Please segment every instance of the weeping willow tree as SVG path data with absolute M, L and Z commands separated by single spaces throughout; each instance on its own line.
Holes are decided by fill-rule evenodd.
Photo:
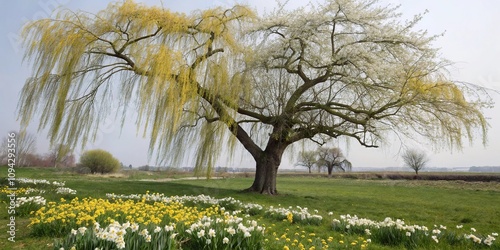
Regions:
M 481 110 L 492 103 L 470 85 L 453 82 L 447 78 L 445 68 L 449 63 L 441 58 L 431 44 L 436 38 L 414 28 L 422 16 L 404 22 L 399 20 L 397 9 L 374 1 L 328 0 L 323 4 L 292 10 L 282 7 L 267 15 L 259 16 L 247 7 L 217 8 L 195 11 L 189 15 L 127 1 L 113 4 L 95 15 L 81 12 L 60 11 L 54 19 L 37 20 L 26 25 L 23 31 L 26 59 L 33 64 L 33 75 L 24 85 L 19 104 L 20 121 L 25 126 L 35 119 L 39 120 L 39 128 L 48 130 L 51 141 L 73 146 L 84 145 L 95 138 L 100 122 L 110 115 L 115 115 L 124 123 L 130 110 L 137 110 L 137 131 L 150 138 L 150 151 L 158 151 L 160 158 L 183 159 L 185 152 L 195 152 L 197 169 L 210 169 L 223 147 L 233 151 L 238 143 L 256 160 L 256 173 L 254 181 L 248 191 L 276 194 L 276 174 L 285 150 L 294 143 L 309 140 L 321 145 L 331 138 L 348 137 L 367 147 L 377 147 L 386 134 L 391 131 L 411 137 L 418 135 L 438 144 L 460 146 L 464 137 L 472 140 L 477 134 L 486 142 L 487 124 Z

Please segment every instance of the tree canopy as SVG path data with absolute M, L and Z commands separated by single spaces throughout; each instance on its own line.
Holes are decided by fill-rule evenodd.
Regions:
M 83 12 L 60 11 L 54 19 L 43 19 L 28 23 L 22 33 L 26 49 L 25 57 L 33 63 L 33 77 L 26 81 L 19 103 L 21 123 L 26 126 L 40 109 L 40 129 L 48 128 L 52 141 L 76 146 L 79 141 L 83 145 L 94 138 L 101 121 L 116 112 L 123 123 L 130 108 L 137 111 L 137 130 L 150 139 L 150 151 L 158 150 L 160 157 L 181 159 L 194 147 L 197 168 L 212 167 L 222 148 L 229 147 L 231 153 L 238 141 L 256 160 L 256 176 L 250 191 L 276 194 L 276 173 L 286 148 L 297 141 L 308 140 L 321 144 L 332 138 L 349 137 L 367 147 L 377 147 L 389 130 L 411 137 L 416 133 L 435 143 L 443 143 L 449 146 L 460 146 L 464 137 L 472 140 L 478 127 L 481 138 L 486 141 L 487 123 L 481 109 L 492 104 L 470 85 L 450 81 L 444 69 L 450 62 L 440 58 L 432 43 L 437 37 L 414 29 L 422 15 L 402 22 L 395 6 L 385 6 L 373 0 L 330 0 L 305 8 L 289 10 L 283 6 L 265 15 L 259 15 L 247 6 L 236 6 L 226 9 L 220 7 L 196 11 L 190 14 L 178 13 L 163 8 L 146 6 L 129 0 L 111 4 L 96 15 Z M 119 110 L 110 110 L 111 102 L 119 102 Z

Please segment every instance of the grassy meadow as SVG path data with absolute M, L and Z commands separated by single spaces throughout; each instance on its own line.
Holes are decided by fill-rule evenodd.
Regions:
M 211 179 L 186 180 L 187 174 L 172 172 L 157 172 L 125 171 L 112 175 L 82 175 L 63 170 L 31 168 L 16 168 L 16 177 L 63 182 L 65 187 L 76 190 L 77 194 L 48 192 L 26 195 L 16 193 L 16 197 L 42 195 L 47 201 L 45 206 L 27 205 L 17 208 L 15 243 L 8 241 L 8 196 L 1 192 L 0 225 L 0 249 L 56 249 L 55 238 L 58 242 L 69 241 L 68 235 L 74 234 L 76 238 L 84 237 L 62 224 L 71 222 L 75 230 L 82 225 L 75 222 L 78 218 L 67 217 L 64 223 L 56 221 L 43 222 L 45 212 L 65 205 L 70 210 L 87 202 L 86 197 L 91 201 L 100 202 L 104 210 L 106 200 L 111 207 L 122 201 L 129 210 L 131 205 L 151 210 L 151 214 L 159 213 L 169 222 L 159 221 L 153 224 L 163 226 L 177 223 L 176 234 L 169 233 L 162 236 L 155 236 L 153 226 L 148 229 L 153 241 L 170 242 L 167 237 L 183 239 L 170 248 L 197 249 L 207 242 L 196 242 L 209 237 L 191 228 L 192 237 L 185 234 L 191 223 L 157 211 L 152 207 L 163 207 L 166 203 L 154 203 L 154 197 L 185 196 L 196 197 L 203 194 L 215 200 L 214 204 L 190 198 L 179 203 L 168 203 L 164 209 L 180 210 L 195 206 L 197 213 L 223 218 L 234 215 L 251 224 L 252 236 L 246 235 L 234 241 L 223 239 L 229 237 L 227 228 L 212 232 L 214 242 L 209 241 L 207 246 L 218 244 L 226 248 L 205 248 L 210 249 L 230 249 L 242 242 L 253 240 L 253 246 L 269 249 L 476 249 L 500 249 L 500 241 L 490 240 L 498 237 L 500 230 L 500 182 L 435 181 L 339 178 L 328 178 L 317 175 L 279 175 L 277 186 L 280 195 L 270 196 L 239 192 L 252 184 L 252 176 L 227 176 L 221 179 Z M 125 212 L 122 219 L 114 218 L 112 213 L 122 213 L 115 207 L 103 212 L 106 216 L 95 219 L 104 227 L 116 220 L 125 223 Z M 390 227 L 378 226 L 388 217 L 403 220 Z M 139 198 L 129 203 L 128 198 L 110 198 L 109 194 L 122 195 L 135 195 Z M 1 167 L 2 187 L 6 186 L 7 167 Z M 264 232 L 254 237 L 257 228 L 265 228 Z M 240 204 L 257 204 L 257 209 L 246 207 Z M 136 235 L 134 239 L 138 243 L 142 238 Z M 219 223 L 205 223 L 215 227 Z M 475 235 L 464 240 L 464 235 Z M 51 190 L 50 183 L 43 187 Z M 233 197 L 234 201 L 228 201 L 226 197 Z M 206 235 L 212 228 L 206 227 Z M 485 244 L 489 236 L 490 244 Z M 220 234 L 220 243 L 216 240 Z M 37 188 L 37 184 L 29 187 Z

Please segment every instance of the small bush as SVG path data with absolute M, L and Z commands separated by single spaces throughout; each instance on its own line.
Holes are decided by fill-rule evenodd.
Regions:
M 120 162 L 115 158 L 108 152 L 100 149 L 91 150 L 84 152 L 80 158 L 80 167 L 91 169 L 90 170 L 91 173 L 109 173 L 116 172 L 120 167 Z

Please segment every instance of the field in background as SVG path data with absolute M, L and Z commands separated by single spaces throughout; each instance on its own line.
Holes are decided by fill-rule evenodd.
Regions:
M 163 193 L 167 195 L 195 195 L 204 194 L 218 198 L 231 197 L 245 202 L 256 203 L 267 206 L 294 206 L 308 207 L 310 212 L 316 209 L 325 219 L 316 231 L 326 235 L 332 233 L 331 218 L 327 213 L 333 211 L 333 217 L 348 214 L 375 220 L 382 220 L 387 217 L 405 220 L 406 224 L 424 225 L 432 229 L 436 225 L 444 225 L 450 228 L 460 225 L 485 233 L 500 232 L 500 181 L 478 182 L 475 176 L 481 176 L 495 180 L 499 175 L 490 175 L 452 174 L 456 176 L 473 176 L 471 180 L 421 180 L 429 176 L 451 176 L 451 174 L 421 174 L 419 180 L 413 180 L 411 173 L 359 173 L 337 174 L 332 178 L 311 174 L 280 174 L 277 185 L 280 196 L 268 196 L 239 192 L 252 184 L 253 179 L 250 173 L 216 175 L 222 179 L 204 180 L 187 180 L 182 178 L 193 176 L 188 173 L 171 171 L 160 172 L 126 171 L 111 175 L 82 175 L 62 170 L 29 168 L 17 168 L 16 173 L 17 179 L 22 177 L 58 181 L 65 181 L 67 187 L 77 190 L 77 198 L 85 197 L 104 198 L 106 193 L 125 194 Z M 18 232 L 15 245 L 7 241 L 7 213 L 4 200 L 0 212 L 0 249 L 38 249 L 52 243 L 51 238 L 37 238 L 29 235 L 28 218 L 17 218 Z M 7 175 L 7 167 L 1 167 L 0 171 L 2 179 Z M 369 249 L 388 249 L 387 247 L 374 245 Z M 399 176 L 402 178 L 394 178 L 390 176 Z

